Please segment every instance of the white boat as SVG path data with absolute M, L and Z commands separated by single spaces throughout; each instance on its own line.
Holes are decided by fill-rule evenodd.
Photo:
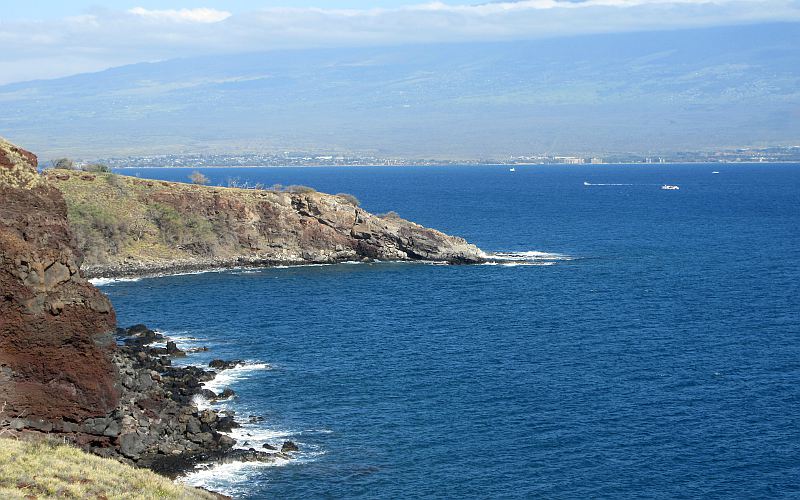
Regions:
M 718 174 L 721 172 L 717 171 L 712 171 L 712 174 Z
M 513 167 L 509 169 L 510 172 L 514 172 L 516 171 L 515 168 L 513 168 Z
M 663 190 L 679 190 L 680 188 L 679 186 L 675 185 L 665 185 L 667 184 L 661 186 L 662 191 Z
M 586 186 L 591 186 L 591 184 L 589 182 L 585 181 L 584 181 L 583 185 Z

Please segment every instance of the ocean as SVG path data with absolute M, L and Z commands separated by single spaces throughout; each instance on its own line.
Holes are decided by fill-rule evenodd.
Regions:
M 101 289 L 112 298 L 122 326 L 142 322 L 175 338 L 185 347 L 207 345 L 212 351 L 191 355 L 185 363 L 206 364 L 211 358 L 246 359 L 251 365 L 222 373 L 212 388 L 232 387 L 239 396 L 223 404 L 244 420 L 261 415 L 265 421 L 242 426 L 235 434 L 246 447 L 294 440 L 302 450 L 292 460 L 273 464 L 230 464 L 191 475 L 186 481 L 242 498 L 687 498 L 800 497 L 800 164 L 694 164 L 690 165 L 516 166 L 516 173 L 503 166 L 200 169 L 215 185 L 229 182 L 304 184 L 325 192 L 354 194 L 371 213 L 395 211 L 407 219 L 463 237 L 486 251 L 506 255 L 507 261 L 496 265 L 451 266 L 414 263 L 375 263 L 227 271 L 105 282 Z M 126 169 L 124 174 L 186 182 L 190 169 Z M 659 189 L 662 184 L 680 185 L 676 192 Z

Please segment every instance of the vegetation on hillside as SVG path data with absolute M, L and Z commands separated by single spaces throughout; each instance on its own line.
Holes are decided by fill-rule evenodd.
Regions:
M 346 202 L 351 204 L 352 205 L 357 207 L 360 206 L 360 202 L 358 198 L 353 195 L 346 193 L 339 193 L 335 195 L 342 199 Z
M 29 442 L 3 438 L 0 442 L 0 499 L 58 498 L 153 499 L 213 499 L 218 497 L 210 493 L 175 483 L 146 469 L 137 469 L 113 460 L 90 455 L 70 446 L 49 441 Z
M 210 190 L 204 187 L 196 185 L 146 180 L 106 173 L 93 174 L 89 177 L 79 174 L 62 175 L 54 172 L 50 175 L 65 196 L 68 208 L 68 218 L 76 238 L 78 246 L 84 254 L 87 264 L 105 264 L 110 256 L 133 254 L 145 259 L 149 258 L 180 257 L 180 254 L 198 256 L 215 256 L 226 241 L 235 241 L 235 235 L 227 234 L 224 221 L 214 219 L 214 214 L 206 214 L 201 211 L 205 207 L 177 206 L 153 194 L 165 190 L 179 198 L 187 191 Z
M 46 177 L 62 192 L 67 203 L 69 221 L 86 266 L 101 266 L 134 260 L 143 262 L 172 261 L 195 258 L 210 259 L 235 258 L 250 251 L 258 240 L 264 249 L 295 229 L 287 229 L 281 211 L 291 206 L 291 196 L 300 194 L 314 196 L 315 189 L 303 185 L 277 186 L 266 190 L 260 185 L 247 187 L 234 178 L 228 181 L 240 187 L 225 187 L 205 186 L 203 178 L 192 184 L 138 178 L 102 172 L 93 173 L 52 169 L 45 172 Z M 327 199 L 340 205 L 358 207 L 360 201 L 350 194 L 340 193 Z M 248 215 L 258 213 L 273 217 L 253 224 Z
M 209 184 L 210 179 L 199 171 L 195 170 L 189 176 L 189 178 L 193 184 L 204 185 Z
M 58 169 L 69 170 L 74 170 L 74 163 L 71 159 L 67 158 L 60 158 L 52 161 L 52 168 Z
M 107 173 L 111 172 L 111 168 L 104 164 L 100 163 L 88 163 L 78 167 L 73 160 L 69 158 L 61 158 L 50 161 L 50 168 L 64 170 L 79 170 L 96 173 Z

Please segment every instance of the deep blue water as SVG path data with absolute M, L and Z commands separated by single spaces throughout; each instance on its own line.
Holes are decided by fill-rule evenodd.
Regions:
M 238 176 L 242 181 L 310 185 L 326 192 L 353 192 L 371 212 L 397 211 L 406 218 L 464 237 L 487 251 L 543 251 L 569 256 L 553 265 L 445 266 L 382 263 L 221 272 L 117 282 L 102 288 L 110 295 L 123 325 L 143 322 L 213 350 L 191 360 L 206 363 L 211 357 L 240 358 L 271 364 L 272 370 L 246 370 L 226 376 L 240 398 L 228 404 L 242 416 L 265 415 L 265 424 L 245 428 L 254 444 L 295 439 L 303 451 L 297 460 L 275 467 L 228 467 L 194 478 L 207 486 L 250 498 L 396 498 L 797 497 L 800 491 L 800 165 L 661 165 L 633 166 L 518 167 L 514 174 L 505 167 L 203 169 L 216 184 Z M 141 169 L 140 176 L 184 181 L 189 170 Z M 582 182 L 635 184 L 628 186 L 584 186 Z M 662 183 L 680 184 L 681 191 L 660 191 Z

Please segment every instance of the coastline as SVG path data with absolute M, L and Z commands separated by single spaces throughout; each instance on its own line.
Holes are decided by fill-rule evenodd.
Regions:
M 244 256 L 232 258 L 205 258 L 183 259 L 173 261 L 147 262 L 140 261 L 136 262 L 102 265 L 82 266 L 81 271 L 84 277 L 89 280 L 108 279 L 133 279 L 208 272 L 236 270 L 251 270 L 272 268 L 332 265 L 351 263 L 375 263 L 388 262 L 451 265 L 458 265 L 481 264 L 492 261 L 491 256 L 485 255 L 482 261 L 460 261 L 456 259 L 445 261 L 425 259 L 394 259 L 390 261 L 385 260 L 365 258 L 358 260 L 345 258 L 339 259 L 315 260 L 281 260 L 252 258 Z
M 246 422 L 237 419 L 236 411 L 215 405 L 236 397 L 236 393 L 224 384 L 218 393 L 209 389 L 209 385 L 217 389 L 213 382 L 225 371 L 254 367 L 250 361 L 214 359 L 207 368 L 194 365 L 172 366 L 172 360 L 187 357 L 196 352 L 208 352 L 207 347 L 182 350 L 171 337 L 141 325 L 136 325 L 129 328 L 117 330 L 118 351 L 114 359 L 122 374 L 123 400 L 130 403 L 121 406 L 116 413 L 122 418 L 121 425 L 124 430 L 126 417 L 138 420 L 135 438 L 124 440 L 125 434 L 120 434 L 119 460 L 131 462 L 173 479 L 177 479 L 198 470 L 199 465 L 238 462 L 273 462 L 290 459 L 293 449 L 269 447 L 267 451 L 237 447 L 238 442 L 231 433 Z M 108 455 L 108 450 L 91 449 L 95 454 Z M 143 414 L 149 417 L 142 428 Z
M 247 361 L 214 359 L 205 367 L 195 365 L 173 366 L 172 361 L 179 358 L 185 359 L 194 352 L 209 352 L 208 347 L 179 348 L 171 337 L 140 324 L 127 328 L 117 328 L 114 340 L 116 346 L 111 360 L 119 374 L 119 403 L 110 414 L 75 423 L 66 418 L 48 422 L 24 415 L 8 415 L 3 417 L 3 430 L 12 438 L 37 442 L 44 438 L 52 438 L 103 458 L 110 458 L 124 464 L 146 469 L 177 482 L 191 474 L 223 464 L 246 463 L 280 464 L 291 460 L 298 447 L 291 441 L 275 442 L 258 450 L 239 443 L 234 429 L 264 421 L 263 417 L 250 415 L 249 420 L 238 418 L 234 410 L 219 404 L 237 397 L 227 384 L 229 375 L 216 384 L 211 383 L 228 371 L 269 369 L 269 365 Z
M 708 166 L 718 165 L 787 164 L 797 164 L 799 160 L 770 160 L 764 161 L 744 160 L 742 161 L 702 161 L 624 162 L 586 163 L 579 164 L 557 163 L 518 162 L 498 163 L 492 162 L 484 163 L 456 162 L 428 163 L 378 164 L 370 163 L 341 165 L 331 164 L 285 165 L 223 165 L 173 166 L 169 165 L 153 166 L 133 166 L 113 167 L 113 172 L 124 171 L 160 169 L 191 170 L 214 169 L 277 169 L 300 168 L 356 168 L 433 167 L 457 167 L 461 168 L 482 167 L 542 166 L 547 167 L 563 166 L 567 167 L 596 166 L 653 166 L 664 165 L 668 166 L 681 165 Z

